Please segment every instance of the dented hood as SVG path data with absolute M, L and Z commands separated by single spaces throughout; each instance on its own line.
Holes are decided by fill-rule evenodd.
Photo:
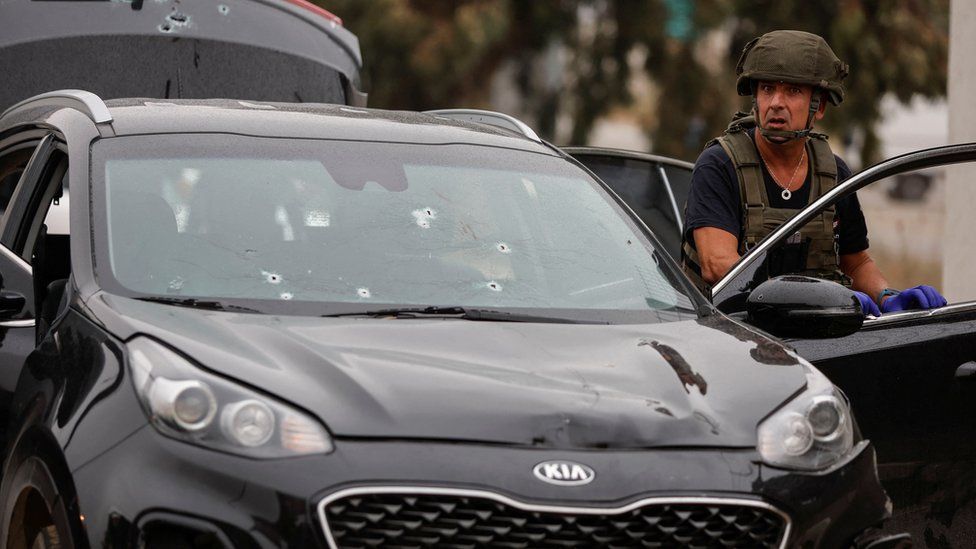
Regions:
M 144 333 L 177 348 L 206 368 L 261 389 L 315 413 L 337 437 L 363 437 L 456 440 L 563 448 L 626 448 L 676 446 L 754 447 L 758 422 L 805 385 L 804 369 L 795 356 L 779 345 L 719 315 L 698 320 L 644 325 L 574 325 L 429 319 L 315 318 L 204 311 L 102 295 L 89 302 L 94 312 L 120 338 Z

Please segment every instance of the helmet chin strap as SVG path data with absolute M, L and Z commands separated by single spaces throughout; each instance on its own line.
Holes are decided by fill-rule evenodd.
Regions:
M 815 91 L 811 98 L 806 127 L 802 130 L 782 130 L 768 129 L 761 126 L 760 119 L 755 94 L 753 96 L 753 110 L 757 128 L 763 137 L 775 144 L 783 144 L 791 140 L 805 138 L 811 134 L 813 127 L 815 113 L 819 110 L 821 99 L 821 95 Z

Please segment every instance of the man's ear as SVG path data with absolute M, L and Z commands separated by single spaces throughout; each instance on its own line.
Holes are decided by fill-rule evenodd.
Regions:
M 814 116 L 814 120 L 818 121 L 822 119 L 825 113 L 826 105 L 827 107 L 828 98 L 826 93 L 822 93 L 821 96 L 819 106 Z

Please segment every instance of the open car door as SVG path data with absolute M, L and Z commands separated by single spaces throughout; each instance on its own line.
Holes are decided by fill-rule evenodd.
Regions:
M 894 503 L 894 518 L 888 527 L 892 532 L 909 530 L 920 545 L 962 547 L 972 543 L 966 536 L 976 528 L 976 302 L 964 302 L 929 311 L 909 311 L 868 318 L 857 332 L 846 336 L 826 338 L 798 337 L 783 340 L 827 375 L 849 396 L 862 433 L 877 447 L 880 477 Z M 847 180 L 801 212 L 751 250 L 712 288 L 712 302 L 725 313 L 748 324 L 746 301 L 752 290 L 769 278 L 770 260 L 791 235 L 841 198 L 874 183 L 881 183 L 900 174 L 955 164 L 970 167 L 976 177 L 976 143 L 919 151 L 883 162 Z M 682 210 L 690 183 L 692 164 L 647 154 L 601 148 L 562 148 L 591 170 L 624 200 L 667 247 L 677 262 L 680 243 Z
M 861 430 L 877 447 L 880 476 L 895 505 L 895 520 L 911 531 L 916 541 L 932 546 L 965 546 L 972 542 L 957 536 L 976 527 L 976 302 L 953 303 L 935 310 L 897 312 L 866 319 L 860 330 L 847 336 L 821 339 L 791 338 L 786 340 L 799 354 L 813 363 L 848 395 Z M 976 176 L 976 144 L 962 144 L 920 151 L 893 158 L 855 175 L 807 207 L 748 252 L 712 290 L 712 301 L 721 311 L 748 322 L 744 304 L 751 291 L 769 278 L 769 264 L 775 264 L 776 251 L 807 222 L 819 222 L 821 212 L 842 198 L 868 186 L 910 172 L 955 164 L 951 169 L 969 169 Z M 950 545 L 939 545 L 944 538 Z

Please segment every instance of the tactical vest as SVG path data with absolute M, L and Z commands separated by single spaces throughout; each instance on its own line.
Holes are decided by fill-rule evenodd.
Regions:
M 736 172 L 740 190 L 743 232 L 739 244 L 738 254 L 742 256 L 765 237 L 797 213 L 796 209 L 770 207 L 757 148 L 746 130 L 756 125 L 752 116 L 737 115 L 723 135 L 707 144 L 706 148 L 717 141 L 731 159 Z M 780 254 L 787 251 L 800 256 L 798 260 L 784 262 L 789 265 L 775 265 L 778 257 L 769 257 L 771 274 L 800 274 L 833 280 L 849 286 L 851 281 L 840 271 L 838 250 L 834 230 L 835 207 L 831 206 L 809 222 L 790 240 L 791 244 L 776 252 Z M 806 145 L 806 152 L 811 162 L 809 204 L 838 185 L 836 160 L 823 134 L 811 133 Z M 682 269 L 692 282 L 704 292 L 710 287 L 702 278 L 699 256 L 686 240 L 682 243 Z M 787 272 L 778 272 L 781 268 Z

